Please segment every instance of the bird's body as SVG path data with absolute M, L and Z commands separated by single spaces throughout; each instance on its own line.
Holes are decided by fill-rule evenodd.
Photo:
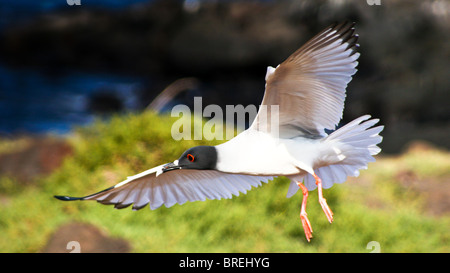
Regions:
M 140 209 L 149 203 L 152 210 L 164 205 L 169 207 L 177 203 L 182 204 L 188 201 L 201 201 L 212 199 L 230 198 L 267 182 L 277 176 L 287 176 L 291 181 L 287 196 L 291 197 L 301 188 L 303 197 L 300 216 L 307 240 L 312 237 L 312 229 L 306 213 L 306 201 L 310 190 L 318 189 L 319 201 L 329 222 L 333 222 L 333 214 L 323 197 L 322 189 L 331 187 L 335 183 L 342 183 L 350 176 L 359 176 L 359 170 L 367 168 L 367 164 L 374 160 L 373 156 L 382 150 L 376 145 L 383 139 L 379 134 L 384 126 L 372 127 L 379 121 L 367 115 L 358 118 L 329 134 L 324 129 L 334 130 L 341 119 L 344 105 L 346 87 L 356 70 L 358 54 L 357 36 L 354 32 L 354 24 L 344 23 L 332 25 L 314 37 L 275 68 L 269 67 L 266 74 L 266 89 L 259 113 L 249 128 L 227 142 L 216 146 L 199 146 L 189 149 L 172 163 L 164 164 L 130 177 L 115 186 L 94 194 L 83 197 L 54 196 L 61 200 L 95 200 L 104 204 L 114 204 L 116 208 L 124 208 L 133 205 L 133 209 Z M 276 111 L 267 106 L 277 106 Z
M 254 175 L 285 176 L 299 174 L 306 174 L 307 170 L 312 170 L 316 168 L 321 159 L 335 153 L 334 149 L 338 149 L 339 143 L 333 146 L 321 139 L 315 139 L 303 137 L 287 138 L 288 139 L 278 138 L 274 138 L 269 134 L 255 130 L 249 129 L 229 141 L 217 146 L 218 154 L 217 170 L 232 173 L 242 173 Z M 246 151 L 237 154 L 233 151 Z M 260 143 L 265 143 L 263 148 Z
M 300 172 L 293 160 L 293 156 L 299 154 L 295 152 L 301 146 L 313 148 L 313 146 L 307 144 L 312 140 L 304 139 L 297 141 L 294 139 L 278 139 L 274 138 L 269 134 L 255 130 L 248 129 L 229 141 L 217 146 L 218 154 L 217 170 L 230 173 L 239 173 L 255 175 L 266 175 L 273 176 L 288 175 Z M 309 155 L 305 153 L 303 157 L 313 157 L 312 153 Z M 264 143 L 264 147 L 261 147 L 261 143 Z M 234 151 L 240 151 L 238 154 Z
M 362 125 L 359 123 L 371 118 L 367 115 L 359 118 L 349 125 L 353 125 L 352 130 L 348 131 L 349 126 L 337 131 L 333 134 L 318 138 L 310 138 L 303 136 L 291 138 L 274 138 L 270 134 L 252 129 L 248 129 L 229 141 L 215 147 L 218 152 L 218 157 L 216 169 L 223 172 L 268 176 L 302 176 L 314 173 L 314 170 L 329 166 L 340 165 L 346 165 L 350 175 L 357 174 L 349 170 L 356 171 L 364 161 L 372 161 L 371 156 L 381 150 L 375 145 L 380 142 L 382 137 L 377 134 L 383 129 L 379 127 L 374 131 L 365 131 L 366 127 L 375 124 L 378 120 L 371 120 Z M 330 181 L 345 182 L 340 179 L 334 178 Z M 337 138 L 334 136 L 345 131 L 345 133 Z M 308 186 L 312 191 L 315 187 L 313 184 Z M 346 139 L 347 135 L 351 136 L 350 140 Z M 263 148 L 260 143 L 264 143 Z

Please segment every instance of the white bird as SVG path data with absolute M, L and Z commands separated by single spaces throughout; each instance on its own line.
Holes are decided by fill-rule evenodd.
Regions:
M 370 115 L 363 115 L 328 135 L 324 129 L 334 130 L 342 118 L 345 96 L 345 90 L 356 70 L 358 54 L 357 36 L 354 32 L 354 23 L 345 22 L 328 27 L 310 40 L 276 68 L 268 67 L 266 78 L 266 89 L 261 106 L 278 105 L 278 136 L 274 135 L 268 126 L 261 126 L 264 120 L 270 120 L 272 114 L 270 110 L 266 113 L 262 113 L 261 109 L 250 127 L 229 141 L 216 146 L 199 146 L 188 149 L 174 162 L 159 166 L 130 177 L 114 186 L 94 194 L 82 197 L 54 196 L 58 199 L 67 201 L 76 200 L 96 200 L 103 204 L 114 204 L 116 209 L 131 206 L 135 211 L 149 204 L 152 210 L 164 205 L 170 207 L 177 203 L 182 204 L 188 201 L 203 201 L 210 199 L 231 198 L 269 181 L 275 177 L 285 176 L 292 180 L 286 197 L 291 197 L 301 188 L 303 195 L 300 216 L 307 240 L 312 239 L 312 228 L 306 212 L 308 192 L 318 188 L 319 202 L 329 222 L 333 222 L 333 214 L 324 197 L 322 189 L 330 188 L 335 183 L 342 183 L 350 176 L 359 176 L 359 169 L 366 169 L 369 162 L 376 161 L 372 156 L 378 154 L 381 150 L 377 145 L 383 140 L 379 134 L 384 126 L 372 127 L 380 120 L 370 119 Z

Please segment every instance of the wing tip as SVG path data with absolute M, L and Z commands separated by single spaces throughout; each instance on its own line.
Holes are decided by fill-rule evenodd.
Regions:
M 98 194 L 105 192 L 114 188 L 116 187 L 114 186 L 113 186 L 98 192 L 87 196 L 81 197 L 74 197 L 58 195 L 54 195 L 54 199 L 55 198 L 62 201 L 68 201 L 85 200 L 89 200 L 88 198 L 92 197 Z
M 316 39 L 312 38 L 311 40 L 317 40 L 316 42 L 320 42 L 328 44 L 328 43 L 333 42 L 337 40 L 341 40 L 341 44 L 348 44 L 345 50 L 350 52 L 349 56 L 352 56 L 358 52 L 359 46 L 358 42 L 359 36 L 355 31 L 356 22 L 348 20 L 339 23 L 336 21 L 332 23 L 329 27 L 324 30 L 321 34 L 328 34 L 332 32 L 332 34 L 327 37 L 323 39 Z
M 54 195 L 53 197 L 59 200 L 64 201 L 70 201 L 83 200 L 83 197 L 74 197 L 66 196 Z
M 348 31 L 349 30 L 354 30 L 355 28 L 356 22 L 348 20 L 343 20 L 345 21 L 339 22 L 336 21 L 331 24 L 329 28 L 330 28 L 337 31 L 337 32 L 344 33 Z

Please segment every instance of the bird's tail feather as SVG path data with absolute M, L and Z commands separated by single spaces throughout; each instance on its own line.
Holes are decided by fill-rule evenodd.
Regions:
M 384 126 L 371 127 L 378 123 L 379 119 L 370 119 L 369 114 L 358 118 L 335 131 L 322 140 L 330 143 L 335 142 L 340 149 L 338 156 L 342 159 L 336 164 L 325 166 L 314 170 L 315 174 L 322 179 L 323 188 L 329 188 L 335 183 L 342 183 L 346 181 L 348 176 L 359 176 L 359 169 L 366 169 L 369 162 L 376 161 L 372 156 L 378 154 L 381 150 L 377 145 L 382 141 L 382 137 L 378 134 L 383 130 Z M 317 187 L 315 183 L 315 179 L 310 173 L 304 176 L 303 181 L 308 190 L 313 190 Z M 292 181 L 288 192 L 287 197 L 291 197 L 298 189 L 296 182 Z

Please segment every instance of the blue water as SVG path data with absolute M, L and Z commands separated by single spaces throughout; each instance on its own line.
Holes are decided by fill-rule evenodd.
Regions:
M 121 103 L 124 111 L 132 111 L 139 108 L 139 92 L 145 89 L 146 83 L 145 79 L 103 74 L 92 74 L 77 72 L 68 72 L 64 74 L 54 75 L 45 74 L 37 69 L 10 68 L 2 64 L 0 59 L 0 135 L 19 133 L 42 133 L 51 132 L 61 134 L 68 132 L 75 125 L 83 125 L 92 121 L 96 115 L 90 107 L 90 101 L 94 95 L 107 92 Z M 69 6 L 66 0 L 0 0 L 0 32 L 9 27 L 31 20 L 36 16 L 59 9 L 86 8 L 122 9 L 134 4 L 140 3 L 151 2 L 151 0 L 81 0 L 81 6 Z
M 84 125 L 89 123 L 99 114 L 90 107 L 93 96 L 107 94 L 114 97 L 120 102 L 122 111 L 134 111 L 142 108 L 142 103 L 138 100 L 148 84 L 146 80 L 142 78 L 103 74 L 90 74 L 78 72 L 70 72 L 56 76 L 50 76 L 38 71 L 30 69 L 13 69 L 0 65 L 0 134 L 21 133 L 45 133 L 50 132 L 60 134 L 68 133 L 74 125 Z

